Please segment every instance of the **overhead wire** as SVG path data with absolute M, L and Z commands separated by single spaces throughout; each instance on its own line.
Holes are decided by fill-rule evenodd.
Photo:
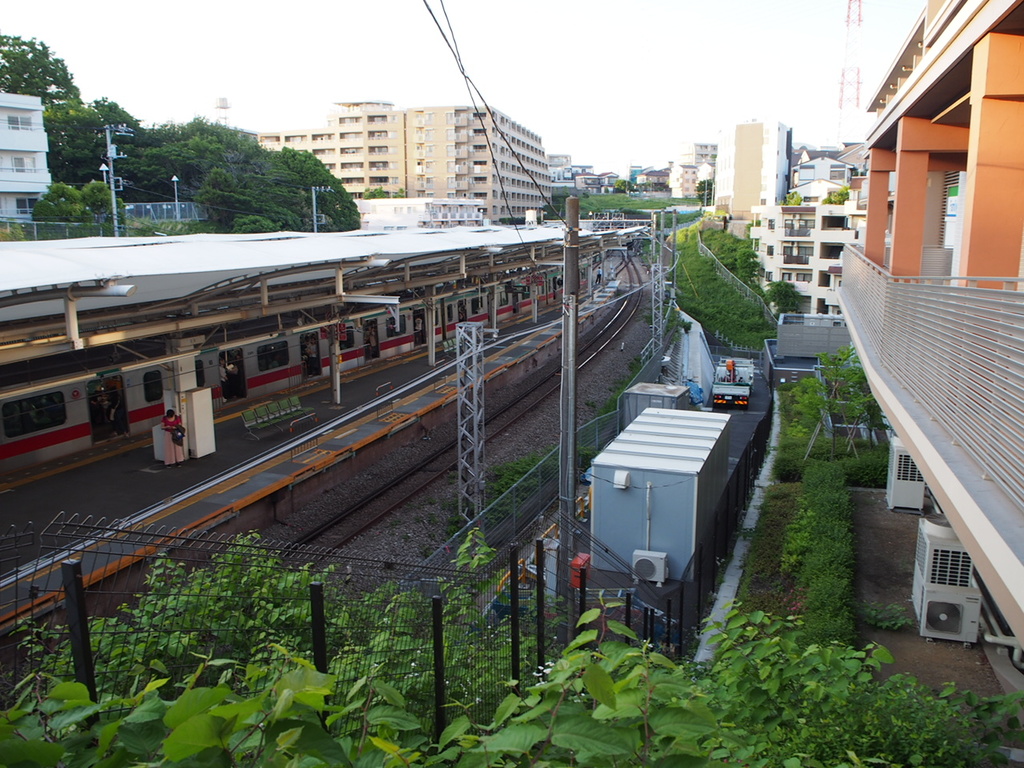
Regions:
M 486 132 L 486 125 L 477 103 L 477 96 L 485 107 L 494 129 L 539 194 L 545 205 L 551 209 L 564 226 L 565 221 L 555 208 L 552 200 L 544 191 L 522 156 L 514 146 L 496 118 L 493 109 L 467 72 L 460 53 L 454 31 L 443 0 L 439 0 L 448 30 L 447 34 L 428 0 L 423 0 L 424 5 L 451 53 L 463 78 L 476 117 L 482 127 Z M 497 176 L 503 202 L 510 214 L 512 210 L 505 183 L 493 145 L 487 141 L 488 151 Z M 518 230 L 513 218 L 513 227 Z

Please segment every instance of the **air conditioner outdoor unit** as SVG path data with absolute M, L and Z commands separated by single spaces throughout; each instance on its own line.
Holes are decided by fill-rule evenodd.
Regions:
M 978 637 L 981 603 L 981 595 L 975 579 L 970 555 L 953 532 L 945 518 L 937 515 L 920 519 L 917 545 L 913 589 L 914 608 L 919 622 L 919 634 L 924 637 L 951 640 L 966 643 L 975 643 Z
M 668 554 L 664 552 L 659 552 L 643 550 L 634 550 L 632 561 L 633 570 L 637 577 L 652 582 L 656 582 L 656 586 L 661 587 L 667 578 L 668 568 L 667 560 Z
M 925 482 L 913 459 L 898 437 L 893 436 L 890 445 L 890 456 L 886 496 L 887 504 L 890 509 L 901 508 L 921 511 L 924 505 Z

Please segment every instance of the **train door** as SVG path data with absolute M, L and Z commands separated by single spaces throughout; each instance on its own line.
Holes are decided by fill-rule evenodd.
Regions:
M 235 398 L 245 398 L 247 393 L 244 360 L 242 348 L 231 348 L 220 353 L 220 365 L 221 395 L 224 400 L 229 400 Z
M 86 388 L 92 437 L 94 443 L 120 436 L 128 436 L 129 430 L 127 395 L 123 379 L 119 374 L 88 382 Z
M 378 318 L 372 318 L 364 321 L 363 327 L 364 349 L 364 357 L 367 359 L 375 359 L 380 357 L 380 351 L 378 331 Z
M 301 353 L 303 378 L 308 379 L 318 377 L 322 375 L 322 357 L 320 351 L 320 335 L 319 331 L 314 331 L 305 333 L 300 336 L 300 345 Z
M 425 309 L 413 310 L 413 323 L 414 345 L 424 345 L 426 342 L 426 330 Z

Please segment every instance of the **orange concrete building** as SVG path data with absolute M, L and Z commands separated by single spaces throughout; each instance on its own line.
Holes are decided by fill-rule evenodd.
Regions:
M 871 103 L 878 118 L 867 141 L 870 151 L 866 232 L 862 245 L 846 246 L 840 302 L 875 396 L 923 476 L 929 493 L 967 551 L 982 596 L 981 635 L 997 641 L 1020 660 L 1019 639 L 1024 639 L 1024 221 L 1024 4 L 1021 0 L 966 0 L 956 3 L 930 0 Z

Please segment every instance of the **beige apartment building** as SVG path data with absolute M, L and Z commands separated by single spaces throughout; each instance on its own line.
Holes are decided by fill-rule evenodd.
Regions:
M 362 198 L 367 189 L 381 188 L 390 194 L 415 198 L 469 199 L 478 202 L 483 218 L 497 222 L 505 218 L 525 218 L 527 211 L 542 209 L 551 191 L 550 173 L 541 137 L 502 113 L 463 106 L 445 106 L 396 109 L 392 103 L 382 102 L 342 102 L 328 115 L 326 127 L 259 133 L 258 140 L 265 148 L 278 150 L 285 146 L 310 152 L 319 158 L 354 198 Z

